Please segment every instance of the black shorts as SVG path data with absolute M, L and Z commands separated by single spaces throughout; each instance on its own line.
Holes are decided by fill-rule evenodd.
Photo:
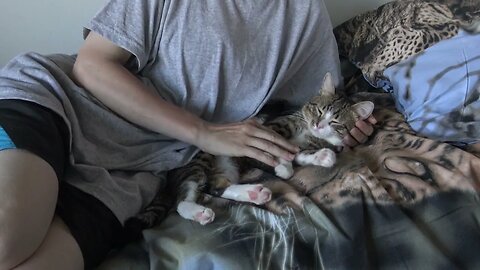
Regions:
M 99 200 L 62 180 L 68 157 L 68 131 L 62 118 L 52 111 L 34 103 L 18 100 L 0 100 L 0 126 L 5 132 L 7 136 L 13 143 L 11 148 L 16 148 L 28 151 L 40 157 L 50 164 L 55 171 L 59 180 L 59 190 L 56 213 L 66 224 L 79 245 L 83 255 L 86 270 L 92 268 L 100 263 L 112 249 L 122 244 L 122 225 L 110 210 Z

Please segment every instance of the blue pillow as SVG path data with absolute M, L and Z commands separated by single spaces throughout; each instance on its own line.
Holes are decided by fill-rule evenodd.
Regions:
M 458 144 L 467 144 L 480 142 L 480 35 L 461 31 L 455 37 L 440 42 L 420 53 L 385 69 L 384 74 L 390 81 L 398 110 L 402 112 L 413 129 L 422 135 L 440 140 Z

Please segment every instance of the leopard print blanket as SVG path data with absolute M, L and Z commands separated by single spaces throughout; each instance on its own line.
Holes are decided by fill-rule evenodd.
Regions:
M 388 3 L 375 10 L 359 15 L 335 28 L 334 32 L 338 43 L 340 54 L 346 57 L 360 68 L 369 82 L 376 87 L 381 87 L 380 82 L 386 79 L 383 75 L 383 71 L 388 67 L 419 53 L 440 41 L 455 36 L 461 28 L 470 29 L 471 25 L 480 19 L 480 2 L 476 0 L 402 0 Z

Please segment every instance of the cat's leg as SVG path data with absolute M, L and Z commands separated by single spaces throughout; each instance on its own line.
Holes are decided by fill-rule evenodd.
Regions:
M 234 184 L 236 185 L 231 185 L 225 189 L 221 196 L 221 197 L 237 201 L 253 203 L 257 205 L 262 205 L 271 200 L 272 192 L 267 188 L 260 184 Z
M 239 168 L 240 166 L 238 162 L 242 162 L 238 159 L 234 159 L 229 157 L 217 157 L 216 161 L 217 173 L 213 175 L 209 182 L 209 193 L 215 196 L 237 201 L 253 203 L 259 205 L 261 205 L 267 202 L 271 199 L 271 191 L 260 184 L 235 184 L 239 182 L 240 175 Z
M 177 205 L 177 211 L 179 215 L 186 219 L 193 220 L 203 225 L 210 223 L 214 220 L 215 214 L 213 210 L 196 203 L 198 197 L 198 193 L 199 183 L 195 181 L 184 181 L 180 186 L 180 190 L 179 194 L 183 194 L 183 197 L 179 201 Z
M 283 159 L 279 159 L 280 164 L 278 165 L 274 168 L 276 176 L 277 176 L 283 179 L 288 179 L 293 176 L 294 172 L 293 166 L 291 161 L 288 161 Z
M 335 164 L 336 160 L 336 156 L 335 152 L 330 149 L 326 148 L 324 148 L 317 151 L 312 154 L 307 151 L 297 154 L 295 161 L 297 163 L 301 166 L 312 165 L 326 167 L 331 167 Z
M 232 184 L 232 182 L 238 182 L 236 178 L 232 181 L 223 174 L 217 174 L 212 177 L 209 182 L 210 186 L 208 192 L 209 193 L 214 196 L 241 202 L 247 202 L 256 204 L 261 205 L 267 202 L 271 199 L 271 191 L 267 188 L 260 184 Z

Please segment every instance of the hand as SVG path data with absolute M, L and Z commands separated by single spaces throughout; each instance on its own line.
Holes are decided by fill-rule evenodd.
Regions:
M 359 144 L 365 143 L 368 139 L 368 135 L 369 136 L 372 134 L 374 130 L 373 125 L 377 123 L 377 121 L 373 115 L 371 115 L 366 119 L 357 121 L 354 128 L 350 130 L 350 134 L 346 136 L 345 137 L 343 141 L 346 146 L 353 147 Z
M 198 137 L 196 145 L 204 151 L 215 155 L 236 156 L 246 156 L 260 161 L 274 167 L 278 165 L 277 158 L 282 158 L 290 161 L 294 159 L 295 154 L 300 150 L 278 134 L 255 121 L 251 119 L 243 122 L 231 124 L 217 125 L 206 123 L 200 131 Z

